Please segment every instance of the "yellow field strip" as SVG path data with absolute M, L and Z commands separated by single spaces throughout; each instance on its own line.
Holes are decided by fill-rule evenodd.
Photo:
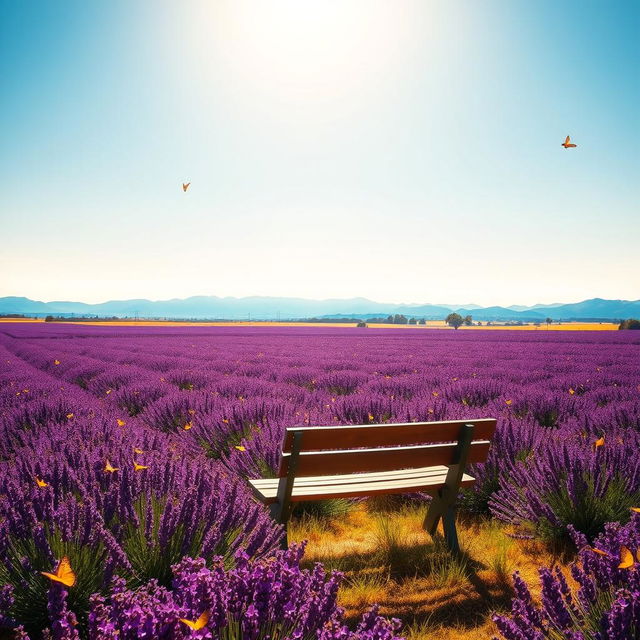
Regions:
M 138 321 L 130 320 L 121 320 L 119 321 L 104 321 L 54 322 L 53 325 L 61 324 L 101 326 L 165 326 L 169 327 L 188 326 L 245 326 L 255 327 L 268 326 L 297 327 L 319 327 L 354 328 L 354 323 L 313 323 L 291 322 L 251 322 L 247 321 L 229 322 L 187 322 L 143 320 Z M 618 329 L 618 325 L 611 323 L 585 322 L 567 322 L 560 324 L 533 326 L 534 325 L 512 326 L 500 325 L 461 327 L 459 331 L 480 330 L 511 330 L 548 331 L 609 331 Z M 442 321 L 428 321 L 426 325 L 369 324 L 367 329 L 409 329 L 414 330 L 435 329 L 454 330 Z M 44 319 L 36 318 L 0 318 L 0 323 L 43 323 Z

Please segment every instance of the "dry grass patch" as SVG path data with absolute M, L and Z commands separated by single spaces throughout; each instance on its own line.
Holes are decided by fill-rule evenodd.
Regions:
M 460 557 L 451 556 L 441 541 L 433 542 L 421 527 L 427 509 L 424 503 L 393 498 L 357 503 L 348 513 L 336 518 L 309 516 L 291 520 L 289 527 L 290 541 L 308 540 L 305 562 L 308 566 L 321 561 L 327 569 L 342 571 L 346 575 L 338 597 L 350 619 L 355 619 L 374 603 L 379 603 L 383 615 L 400 618 L 403 623 L 403 634 L 411 640 L 458 640 L 486 640 L 496 632 L 491 619 L 492 612 L 509 610 L 512 594 L 511 575 L 516 569 L 536 590 L 538 566 L 558 564 L 559 559 L 540 543 L 508 537 L 508 530 L 494 519 L 461 517 L 458 528 L 462 553 Z

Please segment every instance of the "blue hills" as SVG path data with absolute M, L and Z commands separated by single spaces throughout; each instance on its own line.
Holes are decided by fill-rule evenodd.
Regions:
M 41 302 L 24 297 L 0 297 L 0 314 L 22 314 L 35 317 L 50 316 L 81 316 L 198 319 L 253 319 L 257 320 L 319 318 L 368 318 L 399 314 L 411 317 L 430 319 L 442 319 L 452 311 L 472 316 L 474 320 L 517 321 L 540 321 L 550 317 L 554 320 L 584 320 L 607 321 L 633 317 L 640 318 L 640 300 L 612 300 L 595 298 L 572 304 L 555 303 L 547 305 L 539 304 L 528 307 L 514 305 L 509 307 L 497 306 L 484 307 L 473 304 L 399 304 L 378 302 L 362 298 L 316 300 L 291 297 L 269 297 L 263 296 L 240 297 L 195 296 L 182 299 L 178 298 L 154 301 L 146 299 L 113 300 L 97 304 L 68 301 Z

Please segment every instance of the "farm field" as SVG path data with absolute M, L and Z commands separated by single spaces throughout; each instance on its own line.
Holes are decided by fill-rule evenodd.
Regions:
M 119 321 L 100 321 L 94 322 L 86 321 L 78 322 L 56 323 L 61 324 L 99 326 L 127 326 L 131 327 L 142 326 L 177 326 L 222 327 L 226 326 L 245 327 L 266 327 L 270 326 L 281 327 L 289 326 L 294 327 L 343 328 L 354 327 L 354 323 L 269 322 L 271 321 L 257 322 L 242 321 L 232 322 L 188 322 L 145 320 L 123 320 Z M 577 322 L 567 321 L 546 326 L 543 322 L 539 327 L 532 324 L 525 324 L 521 326 L 498 324 L 464 327 L 462 331 L 477 330 L 505 330 L 556 331 L 610 331 L 618 329 L 618 324 L 609 322 Z M 369 324 L 368 329 L 399 329 L 403 330 L 414 329 L 420 330 L 431 329 L 437 329 L 454 330 L 442 320 L 429 320 L 423 325 Z M 43 323 L 44 319 L 8 318 L 0 318 L 0 323 Z
M 640 457 L 640 336 L 631 331 L 424 330 L 282 326 L 119 326 L 8 322 L 0 325 L 0 584 L 0 626 L 36 637 L 49 626 L 55 638 L 200 637 L 214 623 L 230 637 L 259 638 L 269 629 L 275 638 L 490 638 L 634 638 L 640 614 Z M 281 531 L 247 489 L 246 479 L 276 474 L 285 426 L 427 421 L 495 416 L 499 425 L 487 463 L 471 469 L 477 483 L 460 498 L 462 558 L 451 558 L 419 528 L 427 502 L 423 496 L 352 502 L 335 501 L 298 511 L 289 527 L 292 541 L 307 544 L 278 553 Z M 61 581 L 61 559 L 67 556 L 75 577 L 73 586 Z M 625 548 L 633 557 L 625 568 Z

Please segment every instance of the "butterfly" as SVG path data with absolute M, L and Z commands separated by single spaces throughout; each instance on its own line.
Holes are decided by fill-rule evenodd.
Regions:
M 60 364 L 60 361 L 56 359 L 55 361 L 54 359 L 54 365 L 56 365 L 56 366 Z
M 510 400 L 505 400 L 505 404 L 507 405 L 511 405 L 512 404 L 512 400 L 508 399 Z
M 625 546 L 621 546 L 620 551 L 620 558 L 621 562 L 618 566 L 619 569 L 625 569 L 630 568 L 634 566 L 635 562 L 632 552 Z
M 117 419 L 117 425 L 121 427 L 125 425 L 127 423 L 123 420 L 119 419 Z
M 106 472 L 114 473 L 115 472 L 119 470 L 120 469 L 113 466 L 112 466 L 108 459 L 107 461 L 106 459 L 106 464 L 104 470 Z
M 572 388 L 569 389 L 569 394 L 572 395 L 574 395 L 575 394 L 575 390 Z
M 187 183 L 182 183 L 182 187 L 184 192 L 186 192 L 189 187 L 191 183 L 189 182 Z
M 571 136 L 567 135 L 565 141 L 561 146 L 562 146 L 566 149 L 569 148 L 573 148 L 577 146 L 576 144 L 570 142 L 570 137 Z
M 42 488 L 48 486 L 48 483 L 37 476 L 35 476 L 35 480 L 37 484 L 37 486 Z
M 246 451 L 246 447 L 242 446 L 243 445 L 241 445 L 235 446 L 236 449 L 243 452 Z
M 640 513 L 640 508 L 636 507 L 631 507 L 630 509 L 635 512 L 638 513 Z
M 75 416 L 74 415 L 73 413 L 69 413 L 67 414 L 66 415 L 67 419 L 71 419 Z
M 143 454 L 144 452 L 145 451 L 139 448 L 135 447 L 133 449 L 134 453 L 139 454 Z
M 603 446 L 605 442 L 605 438 L 606 437 L 602 436 L 594 442 L 594 448 L 597 448 Z
M 185 624 L 193 630 L 199 630 L 206 626 L 209 620 L 209 613 L 205 610 L 199 617 L 196 621 L 192 621 L 187 619 L 182 618 L 178 619 Z
M 189 422 L 185 424 L 183 428 L 185 430 L 190 430 L 192 428 L 192 424 L 193 423 Z
M 133 462 L 134 466 L 134 470 L 137 471 L 148 469 L 148 466 L 139 464 L 135 461 Z
M 64 556 L 59 563 L 55 573 L 43 572 L 40 573 L 53 581 L 58 582 L 66 586 L 71 587 L 76 584 L 76 576 L 71 567 L 68 557 Z

